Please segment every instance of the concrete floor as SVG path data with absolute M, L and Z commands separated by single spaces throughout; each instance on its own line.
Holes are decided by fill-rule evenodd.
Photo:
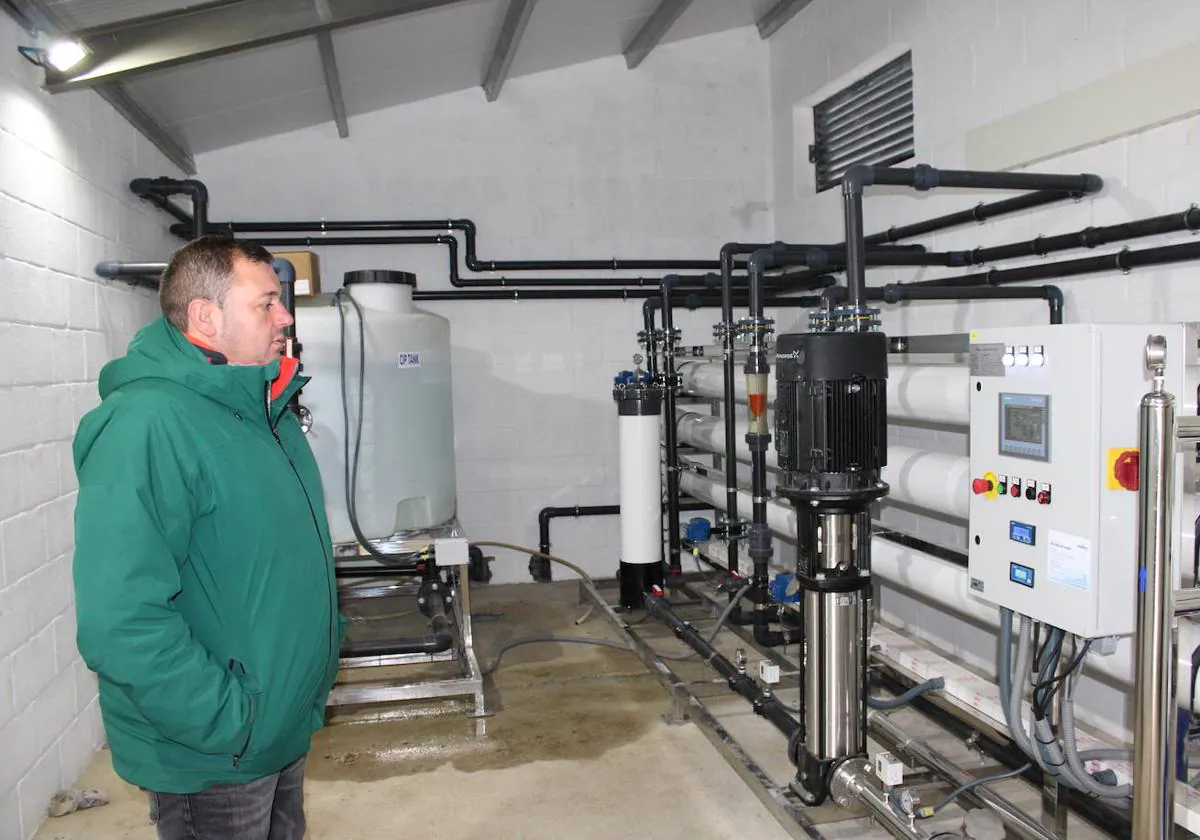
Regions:
M 550 644 L 521 647 L 506 655 L 489 688 L 488 737 L 478 740 L 460 707 L 444 704 L 413 709 L 368 709 L 338 716 L 314 739 L 305 786 L 310 839 L 387 838 L 421 832 L 437 838 L 609 838 L 639 835 L 657 838 L 746 838 L 780 840 L 789 836 L 694 725 L 669 725 L 662 717 L 671 708 L 665 690 L 633 654 L 591 646 Z M 599 614 L 577 627 L 573 622 L 580 614 L 575 583 L 476 587 L 473 604 L 481 662 L 507 640 L 534 634 L 558 633 L 616 639 L 616 634 Z M 114 776 L 108 751 L 102 749 L 77 784 L 106 790 L 112 804 L 46 821 L 36 840 L 152 840 L 156 833 L 149 823 L 145 795 Z M 351 612 L 407 611 L 412 604 L 383 599 Z

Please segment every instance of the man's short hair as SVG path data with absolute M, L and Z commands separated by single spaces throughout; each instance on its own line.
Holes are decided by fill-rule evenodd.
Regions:
M 181 331 L 186 333 L 188 326 L 188 306 L 193 299 L 210 300 L 222 308 L 232 281 L 235 257 L 258 263 L 272 264 L 274 258 L 265 248 L 256 243 L 236 240 L 223 236 L 212 235 L 195 239 L 175 251 L 160 279 L 159 288 L 160 307 L 167 320 Z

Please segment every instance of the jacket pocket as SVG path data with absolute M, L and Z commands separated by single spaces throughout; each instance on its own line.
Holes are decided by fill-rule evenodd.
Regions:
M 247 721 L 244 726 L 245 732 L 238 750 L 231 756 L 233 767 L 238 768 L 242 760 L 250 750 L 259 714 L 259 707 L 261 700 L 261 691 L 256 680 L 247 672 L 243 664 L 236 660 L 230 660 L 230 669 L 234 674 L 235 680 L 242 690 L 248 704 Z

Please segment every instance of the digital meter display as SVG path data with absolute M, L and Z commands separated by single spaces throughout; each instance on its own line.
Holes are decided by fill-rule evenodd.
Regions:
M 1010 563 L 1010 581 L 1032 588 L 1034 587 L 1034 571 L 1032 568 L 1015 563 Z
M 999 398 L 999 450 L 1001 454 L 1028 459 L 1049 461 L 1049 423 L 1050 419 L 1049 396 L 1041 394 L 1000 393 Z
M 1025 545 L 1032 546 L 1036 544 L 1036 528 L 1032 525 L 1015 521 L 1010 521 L 1010 539 L 1014 541 Z

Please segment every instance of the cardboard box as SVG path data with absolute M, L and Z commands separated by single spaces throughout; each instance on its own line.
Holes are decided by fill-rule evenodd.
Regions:
M 320 294 L 319 264 L 318 257 L 313 251 L 299 251 L 297 252 L 273 252 L 273 257 L 289 260 L 295 269 L 295 297 L 308 297 Z

